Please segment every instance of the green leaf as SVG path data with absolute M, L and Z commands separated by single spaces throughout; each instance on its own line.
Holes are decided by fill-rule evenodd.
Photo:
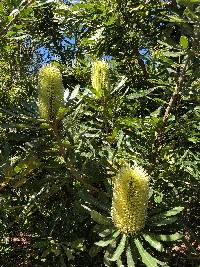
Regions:
M 120 267 L 124 266 L 121 259 L 122 258 L 118 258 L 116 263 L 118 267 Z
M 189 42 L 187 37 L 185 36 L 181 36 L 180 39 L 180 45 L 185 49 L 187 49 L 189 45 Z
M 174 217 L 167 218 L 163 218 L 162 216 L 162 218 L 156 217 L 154 217 L 150 223 L 152 224 L 150 225 L 161 226 L 166 225 L 174 223 L 177 219 L 178 218 L 174 216 Z
M 115 23 L 116 19 L 116 17 L 115 16 L 110 16 L 112 17 L 109 17 L 108 21 L 104 24 L 107 26 L 109 26 Z
M 99 252 L 100 252 L 102 248 L 94 244 L 90 249 L 89 252 L 89 256 L 93 258 L 94 257 L 96 257 Z
M 109 244 L 109 245 L 106 250 L 104 256 L 104 265 L 107 266 L 111 266 L 113 265 L 111 261 L 110 263 L 110 259 L 113 254 L 116 247 L 116 239 L 113 243 Z
M 183 52 L 174 52 L 169 51 L 165 52 L 162 52 L 162 56 L 163 55 L 166 57 L 171 57 L 169 58 L 173 57 L 176 58 L 181 56 L 182 54 L 183 56 Z
M 163 195 L 164 196 L 162 192 L 160 193 L 159 193 L 156 195 L 154 195 L 154 201 L 157 203 L 161 203 L 163 199 Z
M 115 240 L 113 239 L 109 239 L 107 240 L 101 240 L 97 242 L 95 242 L 95 246 L 96 245 L 100 247 L 106 247 L 107 246 Z
M 179 24 L 186 23 L 186 21 L 180 17 L 175 15 L 169 16 L 170 20 L 168 21 L 173 22 Z
M 137 248 L 141 257 L 143 263 L 148 267 L 156 267 L 160 265 L 163 266 L 167 266 L 166 263 L 160 261 L 155 258 L 148 253 L 144 248 L 142 244 L 138 238 L 134 238 L 136 239 L 134 241 Z
M 124 86 L 127 80 L 127 77 L 123 76 L 122 76 L 120 81 L 118 83 L 114 88 L 112 92 L 112 94 L 113 94 L 120 91 Z
M 177 0 L 177 2 L 180 6 L 181 5 L 187 6 L 200 3 L 200 0 Z
M 168 211 L 161 213 L 155 215 L 150 219 L 152 224 L 155 225 L 159 226 L 164 225 L 170 224 L 176 221 L 177 217 L 173 217 L 171 216 L 174 216 L 181 212 L 184 208 L 184 207 L 179 206 L 177 207 L 176 207 Z M 173 218 L 167 218 L 170 217 L 171 217 Z
M 154 248 L 157 250 L 162 252 L 164 249 L 162 244 L 157 240 L 156 239 L 153 235 L 145 234 L 143 234 L 144 239 Z
M 103 210 L 107 212 L 109 212 L 109 210 L 110 210 L 108 206 L 107 207 L 105 201 L 103 204 L 95 198 L 92 196 L 87 192 L 82 190 L 82 191 L 79 192 L 80 199 L 81 198 L 84 202 L 84 203 L 88 204 L 93 207 L 95 206 L 97 208 Z
M 175 207 L 172 209 L 163 213 L 162 214 L 163 217 L 168 217 L 176 215 L 182 211 L 183 211 L 184 207 L 178 206 L 176 207 Z
M 113 234 L 114 230 L 115 229 L 106 229 L 101 232 L 99 234 L 100 237 L 106 237 L 112 234 Z
M 157 240 L 161 241 L 172 242 L 180 239 L 184 236 L 183 235 L 179 233 L 174 233 L 176 234 L 166 235 L 153 235 L 155 234 L 149 235 L 152 237 L 150 238 L 155 238 Z
M 184 15 L 191 19 L 196 19 L 199 17 L 190 9 L 192 8 L 187 8 L 189 7 L 185 8 L 184 13 Z
M 107 246 L 113 242 L 114 242 L 117 237 L 119 236 L 120 232 L 121 231 L 117 231 L 112 235 L 113 236 L 103 240 L 101 240 L 95 243 L 95 245 L 102 247 L 106 247 Z
M 107 225 L 112 225 L 112 221 L 108 218 L 105 216 L 94 210 L 91 210 L 90 215 L 91 213 L 91 218 L 96 222 L 100 224 Z
M 176 67 L 177 64 L 172 60 L 169 58 L 165 56 L 164 55 L 163 53 L 162 55 L 160 55 L 159 59 L 165 63 L 166 63 L 173 67 Z
M 151 89 L 147 90 L 142 90 L 132 93 L 127 96 L 127 99 L 137 99 L 143 97 L 145 97 L 151 93 L 152 93 L 153 90 Z
M 126 252 L 127 264 L 128 267 L 135 267 L 135 264 L 131 250 L 130 244 L 127 248 Z
M 124 234 L 123 235 L 119 244 L 113 255 L 110 259 L 110 261 L 117 261 L 123 252 L 124 250 L 127 236 Z

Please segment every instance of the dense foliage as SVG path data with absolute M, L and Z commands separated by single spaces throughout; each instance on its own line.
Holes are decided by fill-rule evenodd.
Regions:
M 0 199 L 0 266 L 92 266 L 145 266 L 149 267 L 164 266 L 200 266 L 200 209 L 199 205 L 200 147 L 200 0 L 153 0 L 149 1 L 89 0 L 72 1 L 52 0 L 1 0 L 0 5 Z M 137 225 L 137 231 L 133 231 L 131 225 Z M 150 180 L 147 186 L 146 176 Z M 124 232 L 119 229 L 131 229 Z M 138 221 L 133 223 L 133 218 Z

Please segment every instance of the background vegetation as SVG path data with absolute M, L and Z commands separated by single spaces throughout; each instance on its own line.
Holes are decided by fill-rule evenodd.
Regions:
M 140 239 L 141 248 L 136 241 L 138 254 L 131 253 L 136 266 L 159 266 L 163 264 L 154 259 L 166 262 L 166 266 L 200 266 L 200 223 L 199 191 L 200 161 L 200 59 L 200 11 L 199 0 L 153 0 L 149 1 L 87 0 L 76 1 L 46 0 L 1 0 L 0 6 L 0 174 L 0 266 L 135 266 L 122 254 L 125 247 L 121 242 L 121 248 L 115 261 L 109 262 L 104 254 L 107 247 L 105 243 L 100 249 L 97 242 L 104 236 L 98 223 L 102 224 L 102 219 L 93 214 L 103 215 L 110 211 L 112 192 L 112 178 L 118 171 L 122 162 L 136 163 L 145 169 L 151 178 L 151 192 L 149 201 L 148 214 L 156 214 L 160 212 L 165 214 L 164 221 L 155 220 L 160 224 L 159 230 L 146 224 L 146 232 L 156 231 L 159 238 L 150 240 Z M 51 62 L 61 70 L 65 92 L 65 106 L 56 120 L 56 128 L 40 117 L 38 110 L 38 71 L 44 64 Z M 109 94 L 102 100 L 94 96 L 91 80 L 91 67 L 93 62 L 102 59 L 109 63 Z M 158 251 L 162 240 L 166 241 L 162 251 Z M 114 240 L 114 245 L 118 248 L 118 239 Z M 167 241 L 162 237 L 169 234 Z M 166 215 L 168 210 L 174 211 Z M 147 221 L 153 216 L 148 215 Z

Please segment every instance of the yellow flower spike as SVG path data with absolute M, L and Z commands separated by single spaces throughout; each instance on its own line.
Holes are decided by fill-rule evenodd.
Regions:
M 101 98 L 105 94 L 108 89 L 108 79 L 109 67 L 106 61 L 102 60 L 102 61 L 100 60 L 93 63 L 92 70 L 91 79 L 94 92 L 97 98 Z
M 60 108 L 64 106 L 64 89 L 62 81 L 62 76 L 60 70 L 52 64 L 48 64 L 41 68 L 39 72 L 39 108 L 40 116 L 45 119 L 49 121 L 53 120 L 55 119 L 59 109 Z
M 133 234 L 139 231 L 144 227 L 145 223 L 146 213 L 148 204 L 149 184 L 149 178 L 147 174 L 141 167 L 137 166 L 132 168 L 128 165 L 121 168 L 118 174 L 114 177 L 113 182 L 113 189 L 112 208 L 111 213 L 113 222 L 118 229 L 123 233 L 128 234 Z

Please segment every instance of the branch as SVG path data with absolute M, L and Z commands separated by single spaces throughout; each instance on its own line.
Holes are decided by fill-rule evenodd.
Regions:
M 177 105 L 178 101 L 180 98 L 180 93 L 183 87 L 185 79 L 186 73 L 190 59 L 190 57 L 188 56 L 184 66 L 181 71 L 174 91 L 171 97 L 167 107 L 165 111 L 161 125 L 159 125 L 155 133 L 156 133 L 156 137 L 154 143 L 154 150 L 150 155 L 150 163 L 149 172 L 151 172 L 154 167 L 155 164 L 158 156 L 159 150 L 159 149 L 163 143 L 163 137 L 164 129 L 166 126 L 168 121 L 169 115 L 170 115 L 172 111 L 174 106 Z
M 189 55 L 188 57 L 184 66 L 184 67 L 181 72 L 179 77 L 178 82 L 176 86 L 172 96 L 165 111 L 165 113 L 163 119 L 163 123 L 162 128 L 166 126 L 168 119 L 169 116 L 173 108 L 176 104 L 180 98 L 180 92 L 183 86 L 183 85 L 185 78 L 186 71 L 189 61 Z
M 163 119 L 163 123 L 162 127 L 163 127 L 167 124 L 168 118 L 173 108 L 176 104 L 178 101 L 180 97 L 179 90 L 178 92 L 178 87 L 176 84 L 176 87 L 174 91 L 172 96 L 171 97 L 167 107 L 165 111 L 165 113 Z

